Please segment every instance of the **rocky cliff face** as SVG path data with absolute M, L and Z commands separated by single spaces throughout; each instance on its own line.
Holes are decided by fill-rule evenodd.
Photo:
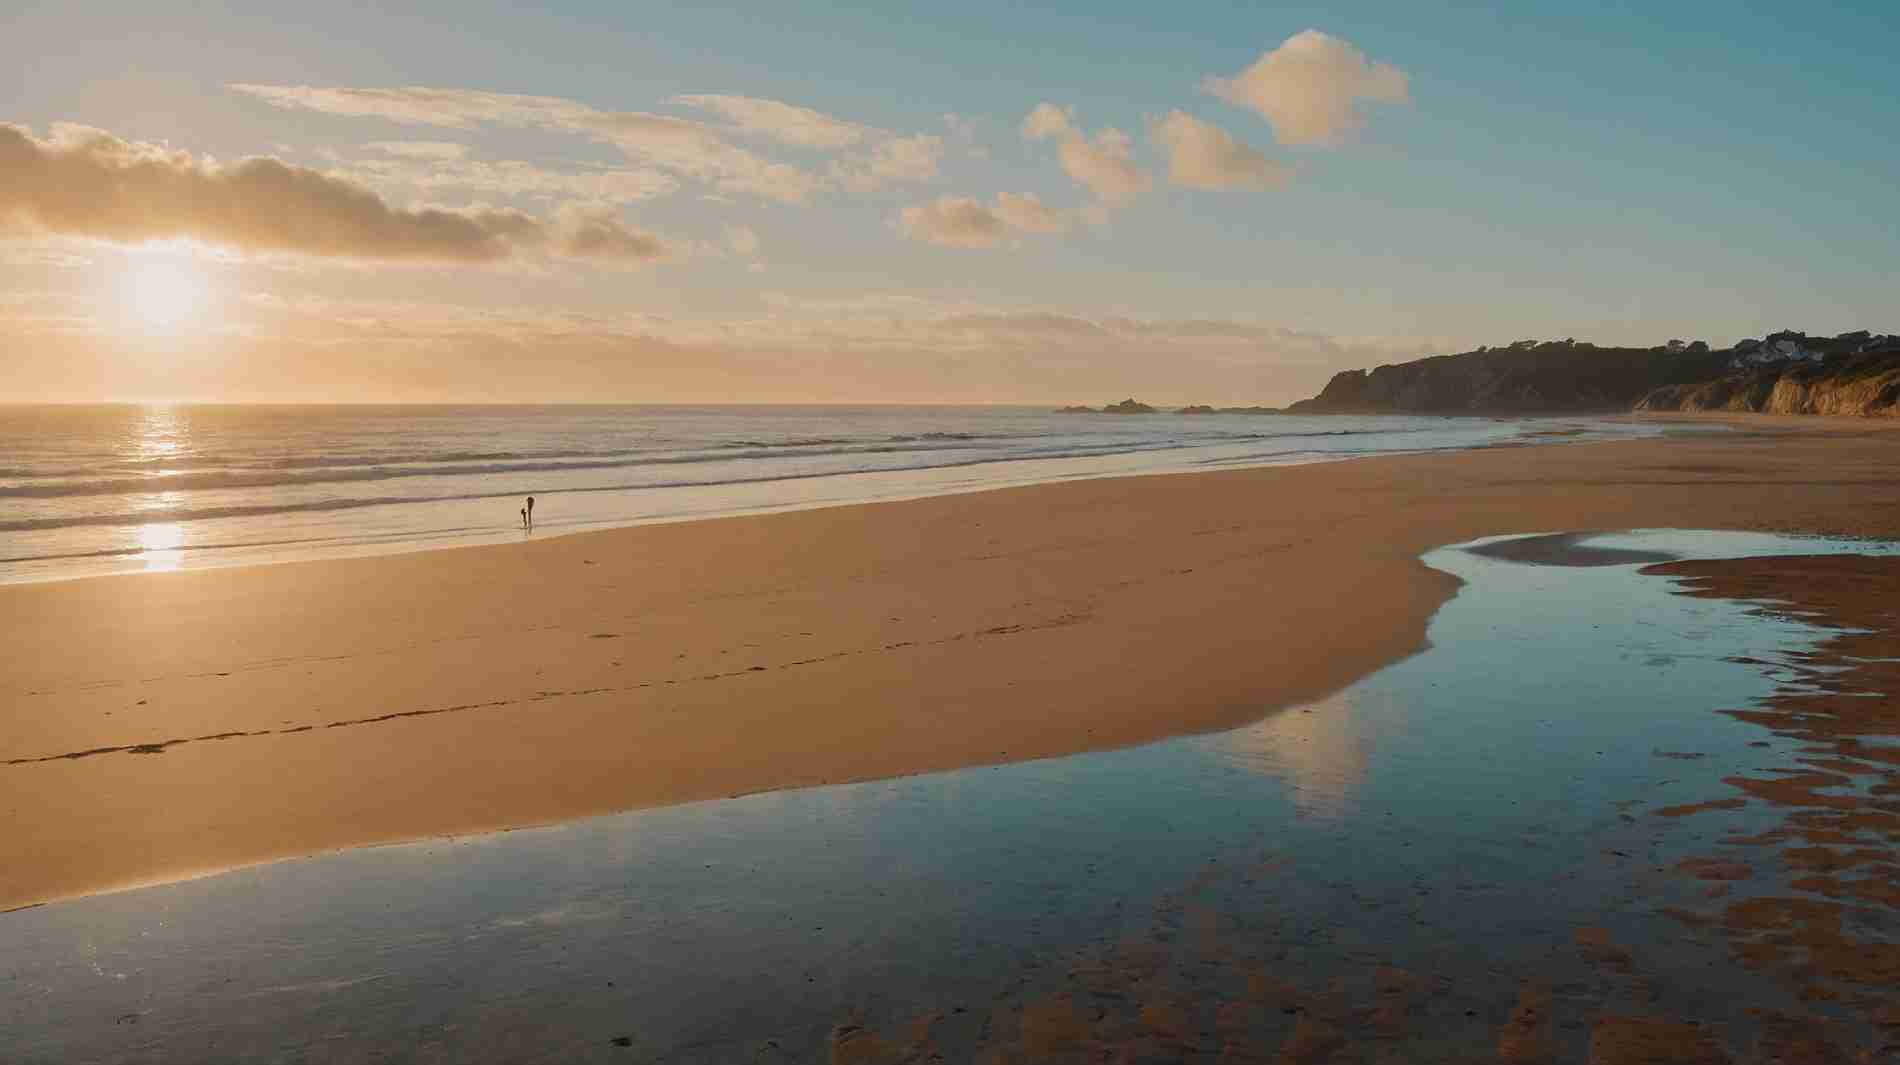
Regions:
M 1787 414 L 1820 414 L 1900 417 L 1900 343 L 1892 351 L 1829 355 L 1779 366 L 1749 367 L 1707 382 L 1660 387 L 1635 404 L 1638 411 L 1724 411 Z
M 1337 374 L 1317 397 L 1294 404 L 1289 413 L 1486 413 L 1626 410 L 1657 387 L 1708 380 L 1724 371 L 1728 354 L 1688 345 L 1650 349 L 1608 348 L 1572 341 L 1539 343 L 1526 341 L 1504 348 L 1487 349 Z
M 1337 374 L 1317 397 L 1294 404 L 1288 413 L 1544 413 L 1643 410 L 1727 410 L 1789 413 L 1900 414 L 1900 337 L 1853 333 L 1827 338 L 1787 331 L 1712 352 L 1705 343 L 1676 341 L 1654 348 L 1605 348 L 1572 340 L 1516 344 Z

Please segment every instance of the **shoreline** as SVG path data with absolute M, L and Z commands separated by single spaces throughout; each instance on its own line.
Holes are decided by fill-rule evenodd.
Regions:
M 550 524 L 540 523 L 533 534 L 542 538 L 633 527 L 919 499 L 1067 481 L 1299 465 L 1366 457 L 1365 453 L 1312 451 L 1231 459 L 1216 454 L 1223 441 L 1209 441 L 1172 447 L 1100 454 L 966 458 L 893 468 L 810 473 L 788 472 L 694 486 L 720 492 L 774 489 L 780 497 L 752 492 L 758 499 L 728 498 L 706 509 L 648 511 L 668 493 L 683 486 L 610 485 L 531 489 L 551 500 L 567 497 L 576 501 Z M 310 536 L 252 532 L 249 539 L 222 538 L 164 549 L 134 545 L 68 553 L 16 554 L 0 560 L 0 585 L 44 583 L 99 577 L 368 557 L 473 546 L 516 544 L 530 537 L 512 522 L 489 523 L 461 514 L 445 526 L 389 532 L 335 530 Z M 1571 427 L 1554 431 L 1526 425 L 1520 437 L 1459 447 L 1381 450 L 1372 454 L 1394 455 L 1590 439 L 1634 419 L 1557 414 L 1549 417 Z M 512 490 L 484 495 L 360 502 L 314 514 L 375 513 L 385 509 L 516 499 L 522 493 Z M 603 512 L 582 502 L 598 495 L 618 499 L 625 509 Z M 1471 415 L 1486 422 L 1523 423 L 1533 418 Z M 1137 456 L 1147 456 L 1148 465 L 1128 465 Z M 988 472 L 978 479 L 963 475 L 976 469 Z M 1421 419 L 1401 414 L 1383 416 L 1395 420 Z M 809 483 L 827 487 L 811 490 L 795 487 Z
M 517 545 L 1 586 L 0 758 L 0 804 L 23 829 L 0 843 L 0 910 L 350 847 L 546 824 L 643 807 L 1076 753 L 1237 726 L 1334 691 L 1422 646 L 1426 624 L 1457 584 L 1418 560 L 1429 548 L 1493 534 L 1644 527 L 1738 528 L 1884 537 L 1900 536 L 1900 489 L 1886 475 L 1900 442 L 1880 425 L 1770 425 L 1757 416 L 1657 420 L 1741 422 L 1764 432 L 1674 435 L 1573 447 L 1528 446 L 1210 472 L 1194 477 L 1135 476 L 1047 483 L 917 499 L 584 532 Z

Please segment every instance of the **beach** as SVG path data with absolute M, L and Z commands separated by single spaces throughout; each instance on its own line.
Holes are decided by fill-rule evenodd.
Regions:
M 1427 623 L 1458 582 L 1418 560 L 1430 548 L 1497 534 L 1645 528 L 1711 528 L 1875 537 L 1900 536 L 1900 436 L 1880 422 L 1762 417 L 1650 420 L 1686 431 L 1627 441 L 1541 444 L 1286 467 L 1044 484 L 922 499 L 591 532 L 506 545 L 0 587 L 0 738 L 0 910 L 338 848 L 541 824 L 626 809 L 1046 757 L 1240 726 L 1290 704 L 1310 702 L 1421 648 Z

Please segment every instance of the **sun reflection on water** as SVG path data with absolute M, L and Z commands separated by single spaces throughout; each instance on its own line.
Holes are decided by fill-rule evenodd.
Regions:
M 1287 781 L 1298 816 L 1330 821 L 1344 818 L 1355 809 L 1357 795 L 1370 768 L 1374 739 L 1347 693 L 1341 693 L 1316 704 L 1279 711 L 1250 726 L 1211 737 L 1211 747 L 1228 762 L 1253 772 Z
M 188 442 L 189 430 L 186 421 L 175 407 L 168 405 L 151 405 L 143 408 L 141 421 L 134 429 L 134 438 L 130 443 L 135 457 L 145 459 L 164 457 L 176 454 L 183 450 Z
M 173 522 L 143 525 L 138 527 L 135 534 L 138 546 L 141 552 L 140 559 L 148 571 L 176 570 L 182 562 L 182 550 L 185 540 L 185 532 L 182 524 Z

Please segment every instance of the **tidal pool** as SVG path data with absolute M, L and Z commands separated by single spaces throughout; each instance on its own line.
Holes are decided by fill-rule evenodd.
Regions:
M 1659 531 L 1583 537 L 1498 538 L 1434 551 L 1425 561 L 1467 582 L 1431 623 L 1430 648 L 1316 704 L 1275 712 L 1246 728 L 1121 751 L 640 811 L 546 828 L 344 852 L 0 915 L 0 1062 L 644 1062 L 1072 1060 L 1319 1060 L 1360 1045 L 1413 1060 L 1492 1055 L 1580 1060 L 1602 1015 L 1677 1019 L 1710 1047 L 1747 1048 L 1768 1011 L 1833 1009 L 1733 963 L 1723 938 L 1671 915 L 1731 889 L 1712 853 L 1719 837 L 1763 831 L 1780 816 L 1758 803 L 1685 819 L 1656 811 L 1727 797 L 1723 777 L 1789 763 L 1795 742 L 1716 711 L 1758 705 L 1827 634 L 1796 615 L 1672 593 L 1670 580 L 1638 572 L 1653 559 L 1889 551 L 1889 546 L 1742 534 Z M 1785 890 L 1784 873 L 1751 869 L 1748 891 Z M 1888 935 L 1877 914 L 1857 914 L 1866 935 Z

